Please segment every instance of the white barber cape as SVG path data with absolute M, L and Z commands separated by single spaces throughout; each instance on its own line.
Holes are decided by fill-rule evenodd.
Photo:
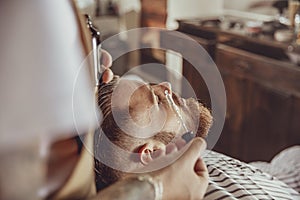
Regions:
M 1 161 L 0 190 L 4 192 L 5 199 L 33 199 L 35 184 L 40 184 L 36 180 L 43 171 L 39 167 L 41 160 L 37 155 L 33 157 L 25 157 L 38 150 L 26 148 L 33 144 L 40 144 L 47 149 L 47 145 L 60 138 L 69 138 L 85 132 L 96 126 L 96 117 L 94 102 L 94 89 L 91 83 L 87 66 L 81 66 L 88 52 L 87 39 L 81 29 L 82 27 L 73 1 L 56 0 L 44 1 L 37 0 L 21 1 L 0 1 L 0 95 L 0 155 Z M 94 192 L 93 183 L 93 159 L 86 151 L 82 150 L 80 159 L 65 187 L 60 190 L 56 196 L 60 199 L 66 198 L 79 187 L 83 188 L 83 195 L 88 196 Z M 79 183 L 71 187 L 69 182 L 77 176 Z M 91 169 L 78 177 L 78 171 L 82 171 L 83 166 Z M 27 162 L 19 165 L 23 160 Z M 91 182 L 88 186 L 86 181 Z
M 94 126 L 96 122 L 94 107 L 93 88 L 86 68 L 81 68 L 86 55 L 86 48 L 83 44 L 82 33 L 77 15 L 74 11 L 74 4 L 70 1 L 55 0 L 47 1 L 0 1 L 0 28 L 0 93 L 1 97 L 0 108 L 1 112 L 0 119 L 0 149 L 23 143 L 44 136 L 52 138 L 59 137 L 66 137 L 71 132 L 80 132 Z

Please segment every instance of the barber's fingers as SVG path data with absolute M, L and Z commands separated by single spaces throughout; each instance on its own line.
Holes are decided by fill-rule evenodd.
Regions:
M 111 67 L 112 63 L 112 58 L 110 54 L 106 51 L 102 49 L 101 52 L 101 64 L 105 66 L 107 68 Z
M 166 148 L 166 154 L 174 153 L 174 152 L 178 151 L 176 144 L 172 143 L 171 143 L 167 145 Z
M 104 83 L 108 83 L 113 79 L 113 75 L 114 75 L 112 71 L 111 72 L 110 68 L 112 64 L 112 58 L 110 54 L 106 51 L 102 49 L 101 52 L 101 63 L 104 69 L 105 68 L 104 72 L 103 70 L 102 78 L 102 82 Z
M 176 139 L 175 143 L 177 147 L 178 150 L 180 150 L 186 145 L 186 141 L 184 139 L 180 138 Z
M 108 83 L 112 80 L 114 75 L 112 71 L 108 68 L 106 69 L 105 69 L 102 75 L 102 82 L 104 83 Z
M 166 155 L 177 152 L 178 151 L 182 149 L 186 144 L 186 143 L 183 139 L 179 138 L 180 139 L 177 139 L 173 142 L 166 145 L 165 149 L 165 153 Z
M 171 154 L 178 152 L 176 155 L 181 153 L 177 151 L 187 151 L 190 145 L 185 145 L 187 144 L 186 141 L 180 138 L 177 139 L 173 142 L 175 143 L 170 143 L 165 146 L 165 148 L 154 151 L 152 154 L 153 159 L 155 159 L 161 157 L 161 156 Z M 194 148 L 188 150 L 190 152 L 189 154 L 194 154 L 193 157 L 193 158 L 197 158 L 200 156 L 201 152 L 203 152 L 206 147 L 206 143 L 203 139 L 199 138 L 201 139 L 195 139 L 195 144 L 191 144 L 192 148 Z M 191 155 L 186 155 L 186 157 L 189 157 Z M 196 151 L 192 149 L 195 149 L 196 147 Z M 190 151 L 194 152 L 196 153 L 192 153 Z M 192 160 L 195 161 L 195 160 L 196 159 Z M 184 149 L 185 147 L 186 149 Z M 184 154 L 186 154 L 185 152 Z M 169 155 L 171 156 L 173 155 Z

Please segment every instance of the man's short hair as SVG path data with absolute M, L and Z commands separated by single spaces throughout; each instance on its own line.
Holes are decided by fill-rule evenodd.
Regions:
M 96 94 L 97 104 L 98 105 L 102 115 L 102 121 L 99 129 L 95 131 L 94 142 L 95 169 L 96 178 L 95 178 L 97 190 L 100 190 L 108 186 L 118 180 L 122 176 L 122 172 L 111 168 L 102 163 L 99 160 L 100 157 L 106 159 L 111 159 L 110 162 L 117 162 L 118 158 L 118 154 L 114 155 L 114 151 L 109 146 L 101 147 L 99 145 L 104 138 L 105 137 L 109 139 L 113 144 L 126 147 L 125 142 L 129 142 L 130 140 L 121 138 L 126 134 L 122 134 L 122 130 L 118 127 L 113 117 L 111 108 L 112 104 L 112 98 L 114 90 L 118 86 L 120 79 L 118 76 L 114 76 L 113 80 L 108 83 L 104 83 L 100 84 Z M 123 144 L 120 144 L 120 141 L 123 141 Z

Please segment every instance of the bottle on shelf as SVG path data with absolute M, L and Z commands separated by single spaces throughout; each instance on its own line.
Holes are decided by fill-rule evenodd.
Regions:
M 298 7 L 297 11 L 295 13 L 293 23 L 294 21 L 294 25 L 295 43 L 298 45 L 300 45 L 300 7 Z
M 289 0 L 288 6 L 289 18 L 290 24 L 292 28 L 293 28 L 295 24 L 294 25 L 295 19 L 295 15 L 297 12 L 300 6 L 300 2 L 297 0 Z

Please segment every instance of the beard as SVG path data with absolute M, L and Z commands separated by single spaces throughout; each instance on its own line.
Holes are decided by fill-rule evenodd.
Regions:
M 197 137 L 201 137 L 205 138 L 208 134 L 210 128 L 212 124 L 213 120 L 211 113 L 203 104 L 198 102 L 197 100 L 193 98 L 190 98 L 186 100 L 186 105 L 188 109 L 188 111 L 192 119 L 190 121 L 194 122 L 193 123 L 193 126 L 190 125 L 195 132 Z

